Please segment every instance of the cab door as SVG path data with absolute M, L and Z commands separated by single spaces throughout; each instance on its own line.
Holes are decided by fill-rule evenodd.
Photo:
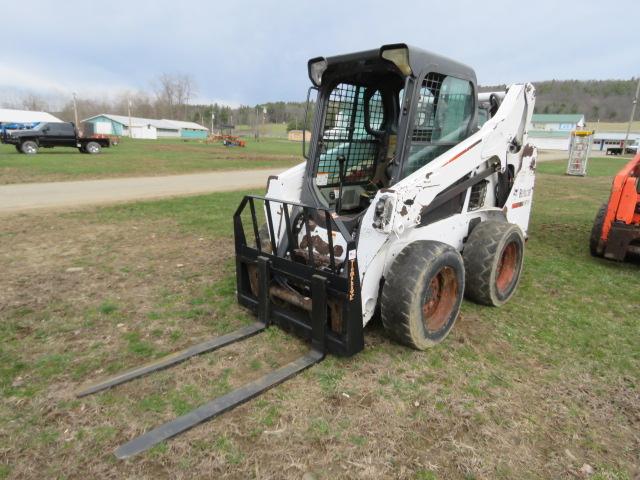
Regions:
M 56 124 L 58 132 L 57 141 L 59 145 L 74 147 L 76 142 L 75 128 L 72 124 L 68 123 L 60 123 Z
M 410 129 L 408 156 L 404 159 L 402 178 L 407 176 L 423 167 L 466 138 L 472 133 L 475 107 L 475 93 L 473 83 L 469 80 L 433 72 L 429 72 L 423 78 L 415 101 L 416 105 Z
M 58 146 L 75 146 L 75 131 L 73 125 L 65 123 L 52 123 L 47 125 L 43 131 L 44 135 L 40 142 L 42 146 L 49 146 L 53 147 Z

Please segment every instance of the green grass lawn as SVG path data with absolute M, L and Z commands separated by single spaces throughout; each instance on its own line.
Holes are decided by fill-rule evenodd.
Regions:
M 277 167 L 287 167 L 293 165 L 301 160 L 301 144 L 280 139 L 264 138 L 257 142 L 248 138 L 246 148 L 225 147 L 220 144 L 209 144 L 192 140 L 187 142 L 175 139 L 151 140 L 132 140 L 122 137 L 120 145 L 105 150 L 99 155 L 90 155 L 80 154 L 77 149 L 67 148 L 42 149 L 37 155 L 29 156 L 17 153 L 12 145 L 0 145 L 0 183 L 12 183 L 73 180 L 111 177 L 160 175 L 222 170 Z
M 593 157 L 588 160 L 587 169 L 587 176 L 594 177 L 610 176 L 618 171 L 631 160 L 631 156 L 611 156 L 607 157 Z M 553 161 L 549 162 L 542 162 L 538 164 L 538 172 L 556 175 L 565 175 L 567 167 L 566 161 Z
M 268 123 L 260 126 L 260 135 L 266 137 L 287 138 L 287 123 Z M 252 137 L 255 135 L 255 127 L 248 125 L 235 125 L 234 134 Z
M 502 308 L 488 308 L 465 301 L 458 322 L 444 343 L 421 353 L 389 341 L 378 321 L 366 327 L 366 349 L 351 359 L 331 358 L 245 405 L 126 462 L 116 462 L 111 453 L 117 445 L 297 356 L 306 348 L 299 341 L 277 330 L 102 394 L 76 401 L 70 393 L 84 382 L 157 357 L 251 321 L 251 316 L 236 306 L 231 217 L 243 192 L 127 204 L 75 213 L 22 215 L 6 219 L 0 235 L 0 269 L 6 273 L 0 280 L 0 478 L 110 477 L 145 478 L 321 478 L 485 479 L 582 478 L 579 469 L 586 463 L 596 470 L 591 479 L 630 480 L 638 475 L 640 416 L 640 302 L 640 264 L 614 263 L 589 256 L 588 237 L 597 208 L 607 199 L 612 179 L 623 159 L 592 159 L 587 177 L 566 177 L 564 161 L 540 163 L 521 285 L 513 299 Z M 83 270 L 68 274 L 68 266 Z

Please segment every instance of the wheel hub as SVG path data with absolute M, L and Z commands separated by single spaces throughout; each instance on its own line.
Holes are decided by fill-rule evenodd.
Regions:
M 422 307 L 423 321 L 426 328 L 429 332 L 436 332 L 444 327 L 448 320 L 454 307 L 457 296 L 458 286 L 455 271 L 450 267 L 446 266 L 441 269 L 431 280 L 427 289 L 424 302 Z
M 518 263 L 518 249 L 515 241 L 507 244 L 503 251 L 498 265 L 496 279 L 496 287 L 500 293 L 506 293 L 514 278 L 515 277 Z

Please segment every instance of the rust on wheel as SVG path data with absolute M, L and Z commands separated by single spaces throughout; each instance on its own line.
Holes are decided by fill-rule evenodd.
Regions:
M 429 332 L 437 332 L 445 326 L 450 317 L 455 305 L 458 292 L 458 285 L 455 272 L 452 267 L 444 266 L 430 281 L 422 308 L 423 318 L 424 325 Z
M 496 281 L 496 286 L 500 294 L 505 294 L 510 287 L 517 273 L 518 261 L 519 256 L 517 243 L 514 240 L 506 245 L 501 255 L 497 270 Z

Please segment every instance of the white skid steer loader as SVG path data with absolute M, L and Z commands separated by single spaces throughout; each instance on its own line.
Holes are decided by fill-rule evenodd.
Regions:
M 419 350 L 444 340 L 457 319 L 463 295 L 484 305 L 501 306 L 514 295 L 521 275 L 535 178 L 536 148 L 527 142 L 527 127 L 534 109 L 535 91 L 531 84 L 513 84 L 504 92 L 478 93 L 474 70 L 452 60 L 403 44 L 395 44 L 368 51 L 309 60 L 310 92 L 317 91 L 309 148 L 303 143 L 305 162 L 269 179 L 265 196 L 245 196 L 234 216 L 238 303 L 257 313 L 258 321 L 248 327 L 192 347 L 154 364 L 135 369 L 83 390 L 79 395 L 91 394 L 253 335 L 274 324 L 311 341 L 310 351 L 303 357 L 138 438 L 117 449 L 116 456 L 125 458 L 239 405 L 323 359 L 327 352 L 348 357 L 364 349 L 363 328 L 379 310 L 385 330 L 396 340 Z

